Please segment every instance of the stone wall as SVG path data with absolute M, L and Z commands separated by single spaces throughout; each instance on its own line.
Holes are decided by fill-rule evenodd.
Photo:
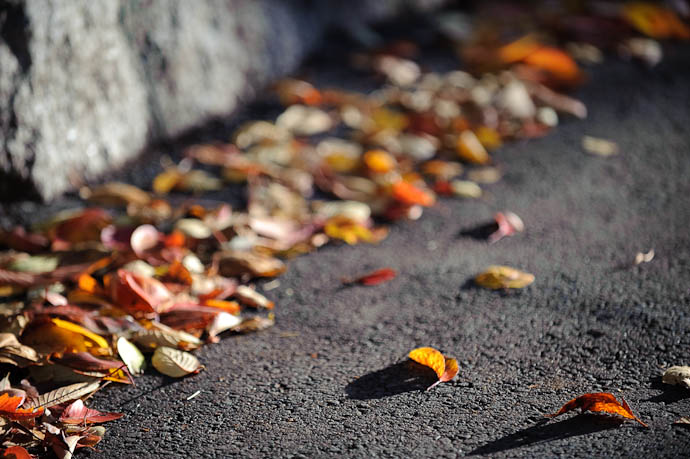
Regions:
M 84 179 L 91 180 L 133 158 L 152 140 L 174 135 L 210 119 L 228 115 L 272 79 L 291 71 L 331 25 L 346 26 L 391 16 L 406 8 L 429 9 L 438 6 L 442 0 L 37 0 L 0 0 L 0 201 L 32 198 L 53 199 Z

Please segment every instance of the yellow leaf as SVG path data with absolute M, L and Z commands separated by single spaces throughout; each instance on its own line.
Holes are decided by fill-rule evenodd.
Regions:
M 433 369 L 437 375 L 439 379 L 444 375 L 446 362 L 442 353 L 434 348 L 428 347 L 422 347 L 415 349 L 409 353 L 409 358 L 421 364 L 429 367 Z
M 102 337 L 78 325 L 71 322 L 55 318 L 53 318 L 52 321 L 57 327 L 70 331 L 77 333 L 89 339 L 98 345 L 98 347 L 104 348 L 108 348 L 109 346 L 108 342 Z
M 522 288 L 529 285 L 535 280 L 535 276 L 529 273 L 518 270 L 510 267 L 493 265 L 488 267 L 486 270 L 475 277 L 475 281 L 479 286 L 490 289 L 517 288 Z

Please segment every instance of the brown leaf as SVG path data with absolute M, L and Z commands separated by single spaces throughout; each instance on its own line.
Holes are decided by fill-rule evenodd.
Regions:
M 275 277 L 285 272 L 286 268 L 285 264 L 281 260 L 269 256 L 247 251 L 238 251 L 234 250 L 220 253 L 219 258 L 219 271 L 221 275 L 229 277 L 236 277 L 248 274 L 254 277 Z

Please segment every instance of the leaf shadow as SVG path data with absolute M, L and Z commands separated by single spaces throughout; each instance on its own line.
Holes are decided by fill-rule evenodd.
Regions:
M 498 224 L 492 221 L 492 222 L 482 224 L 467 228 L 460 231 L 457 235 L 457 239 L 464 238 L 469 238 L 486 241 L 491 234 L 495 232 L 498 228 Z
M 663 383 L 661 376 L 657 377 L 651 378 L 651 388 L 663 391 L 662 393 L 644 400 L 645 401 L 657 403 L 661 402 L 668 403 L 673 403 L 690 398 L 690 390 L 678 385 L 671 385 Z
M 488 455 L 538 443 L 544 443 L 572 437 L 586 435 L 618 427 L 625 421 L 614 417 L 597 415 L 590 413 L 584 413 L 556 423 L 549 422 L 549 419 L 540 420 L 534 425 L 486 444 L 468 453 L 468 455 Z
M 349 383 L 346 387 L 346 391 L 350 399 L 361 400 L 378 399 L 392 396 L 407 392 L 418 391 L 424 391 L 438 379 L 435 372 L 430 368 L 411 360 L 407 360 L 367 374 Z

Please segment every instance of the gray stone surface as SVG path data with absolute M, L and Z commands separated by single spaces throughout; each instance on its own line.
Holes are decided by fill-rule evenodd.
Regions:
M 247 101 L 270 80 L 293 69 L 332 24 L 347 27 L 388 16 L 410 7 L 427 9 L 439 5 L 443 0 L 337 1 L 333 2 L 260 0 L 0 0 L 0 182 L 0 200 L 39 197 L 50 200 L 66 190 L 118 167 L 140 154 L 151 140 L 176 135 L 211 118 L 231 114 L 242 102 Z

